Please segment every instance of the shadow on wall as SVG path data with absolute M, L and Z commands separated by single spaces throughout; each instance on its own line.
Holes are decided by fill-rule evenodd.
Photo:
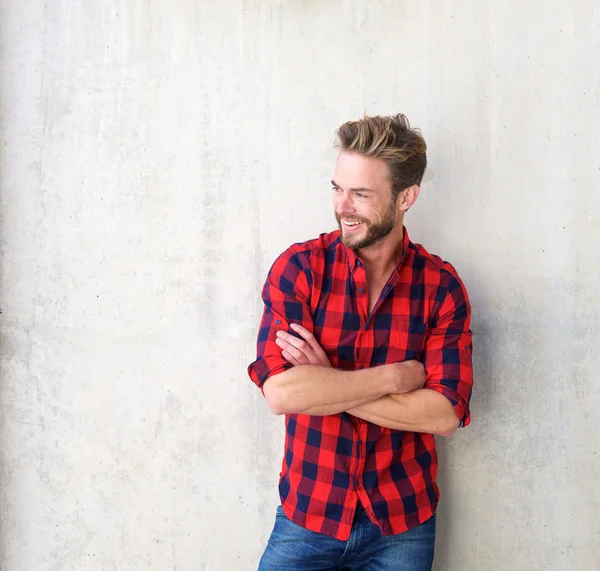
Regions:
M 494 369 L 493 348 L 495 344 L 491 326 L 487 326 L 483 320 L 478 319 L 479 314 L 474 308 L 472 324 L 474 349 L 473 355 L 474 385 L 471 403 L 472 421 L 470 425 L 449 439 L 441 437 L 436 438 L 439 465 L 438 482 L 441 497 L 437 513 L 437 521 L 434 571 L 449 571 L 460 568 L 460 563 L 453 560 L 453 553 L 466 541 L 472 542 L 473 538 L 466 537 L 460 522 L 461 517 L 469 516 L 461 509 L 460 496 L 470 494 L 463 477 L 464 471 L 470 468 L 465 465 L 465 460 L 472 455 L 472 451 L 482 446 L 482 428 L 491 411 L 493 398 L 491 384 L 497 375 Z M 474 441 L 479 443 L 473 446 Z

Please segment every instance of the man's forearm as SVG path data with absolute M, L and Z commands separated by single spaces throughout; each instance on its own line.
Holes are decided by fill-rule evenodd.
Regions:
M 427 389 L 421 389 L 408 393 L 387 395 L 375 400 L 347 410 L 348 413 L 378 425 L 397 430 L 436 434 L 450 437 L 458 429 L 459 422 L 451 402 L 443 395 L 435 391 Z
M 307 414 L 321 416 L 335 414 L 360 406 L 402 389 L 402 383 L 399 370 L 390 365 L 386 365 L 357 371 L 344 371 L 326 367 L 310 365 L 300 365 L 269 378 L 263 386 L 263 390 L 272 411 L 276 414 Z

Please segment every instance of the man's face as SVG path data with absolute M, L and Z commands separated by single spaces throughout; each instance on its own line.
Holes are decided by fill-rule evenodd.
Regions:
M 333 202 L 336 218 L 341 230 L 343 244 L 353 249 L 361 249 L 375 245 L 392 231 L 396 222 L 396 205 L 392 197 L 391 183 L 387 166 L 382 160 L 342 151 L 337 162 L 333 182 Z

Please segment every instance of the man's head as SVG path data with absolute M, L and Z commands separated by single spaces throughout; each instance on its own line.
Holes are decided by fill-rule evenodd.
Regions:
M 342 239 L 347 246 L 356 249 L 366 248 L 377 243 L 398 226 L 401 228 L 404 213 L 414 203 L 419 193 L 419 188 L 426 166 L 426 145 L 421 133 L 411 128 L 407 118 L 401 114 L 393 116 L 375 116 L 345 123 L 337 130 L 337 144 L 341 151 L 337 163 L 333 181 L 334 193 L 333 199 L 336 217 L 342 231 Z

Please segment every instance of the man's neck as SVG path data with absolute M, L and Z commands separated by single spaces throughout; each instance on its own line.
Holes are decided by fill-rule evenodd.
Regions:
M 389 275 L 396 266 L 402 255 L 403 251 L 403 227 L 400 222 L 388 235 L 375 245 L 370 247 L 358 250 L 357 253 L 364 263 L 368 273 L 375 275 Z

